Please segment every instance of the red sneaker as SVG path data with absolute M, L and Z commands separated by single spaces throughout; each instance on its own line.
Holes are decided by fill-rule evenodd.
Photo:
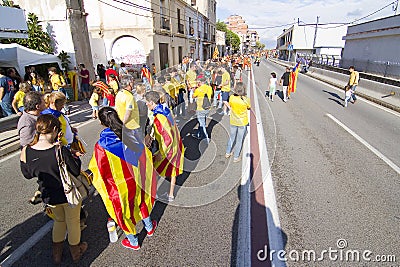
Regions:
M 153 236 L 154 233 L 156 229 L 157 225 L 157 221 L 155 220 L 153 220 L 152 223 L 153 227 L 151 231 L 147 232 L 147 236 L 149 237 Z
M 135 250 L 139 250 L 140 249 L 140 245 L 139 244 L 135 246 L 131 245 L 130 240 L 129 242 L 128 238 L 126 238 L 122 240 L 121 243 L 123 246 L 129 249 Z

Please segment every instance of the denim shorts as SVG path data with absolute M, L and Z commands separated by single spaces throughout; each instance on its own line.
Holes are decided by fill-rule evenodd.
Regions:
M 89 92 L 89 84 L 84 83 L 86 84 L 81 84 L 81 88 L 82 92 Z
M 229 92 L 222 91 L 221 97 L 222 95 L 222 101 L 228 101 L 229 97 Z

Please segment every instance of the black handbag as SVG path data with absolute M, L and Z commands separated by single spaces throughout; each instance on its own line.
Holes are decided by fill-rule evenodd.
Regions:
M 207 94 L 205 94 L 203 100 L 202 108 L 205 110 L 207 110 L 211 108 L 211 103 L 209 99 Z

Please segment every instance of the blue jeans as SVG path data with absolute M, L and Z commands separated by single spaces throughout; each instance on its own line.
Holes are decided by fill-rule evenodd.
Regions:
M 197 118 L 199 123 L 199 127 L 198 129 L 197 136 L 200 138 L 207 138 L 208 140 L 208 136 L 206 126 L 206 119 L 209 113 L 209 111 L 207 110 L 199 110 L 195 113 L 197 114 Z
M 244 138 L 247 132 L 247 126 L 238 126 L 230 125 L 230 137 L 227 144 L 226 152 L 227 154 L 231 153 L 233 144 L 235 141 L 234 153 L 234 158 L 239 158 L 242 149 L 243 143 Z M 235 140 L 235 138 L 236 139 L 236 143 Z
M 178 106 L 176 108 L 176 113 L 177 115 L 186 116 L 186 112 L 185 103 L 184 94 L 183 92 L 179 92 L 178 97 Z
M 103 101 L 102 106 L 104 107 L 108 106 L 108 99 L 105 97 L 104 96 L 102 103 Z
M 214 94 L 214 98 L 213 103 L 214 107 L 217 106 L 217 101 L 218 103 L 218 108 L 222 108 L 222 99 L 221 90 L 216 90 Z M 218 97 L 219 95 L 219 99 L 218 101 Z
M 151 231 L 153 228 L 152 222 L 150 218 L 151 217 L 147 217 L 142 220 L 144 225 L 147 232 Z M 132 246 L 137 246 L 138 244 L 138 235 L 128 234 L 126 235 Z
M 2 102 L 1 101 L 0 106 L 2 110 L 3 116 L 5 117 L 9 116 L 13 114 L 13 109 L 11 104 L 10 103 Z
M 352 97 L 353 101 L 356 101 L 357 99 L 355 93 L 355 92 L 357 85 L 352 85 L 351 88 L 352 92 L 353 90 Z

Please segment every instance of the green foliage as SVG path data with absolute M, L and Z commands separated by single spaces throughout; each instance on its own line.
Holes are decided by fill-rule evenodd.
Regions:
M 256 44 L 257 49 L 262 50 L 266 49 L 265 48 L 265 44 L 264 44 L 259 41 L 257 41 Z
M 228 31 L 227 26 L 224 22 L 218 21 L 216 24 L 216 28 L 218 31 L 222 31 L 226 33 Z
M 69 59 L 70 59 L 70 57 L 66 52 L 62 50 L 57 57 L 60 59 L 62 67 L 64 72 L 66 73 L 68 72 L 69 64 L 71 63 Z
M 240 37 L 235 33 L 228 29 L 226 24 L 224 22 L 218 21 L 216 24 L 216 28 L 217 30 L 225 32 L 225 42 L 226 46 L 228 46 L 232 47 L 233 50 L 239 50 L 241 41 L 240 42 Z
M 1 40 L 1 43 L 16 43 L 28 48 L 47 53 L 52 54 L 54 50 L 51 44 L 51 39 L 48 33 L 43 31 L 42 27 L 39 23 L 38 18 L 34 13 L 28 13 L 28 19 L 27 23 L 28 27 L 28 39 L 5 39 Z
M 226 33 L 226 44 L 227 46 L 231 46 L 233 49 L 234 50 L 239 50 L 241 41 L 239 36 L 235 33 L 229 30 Z

